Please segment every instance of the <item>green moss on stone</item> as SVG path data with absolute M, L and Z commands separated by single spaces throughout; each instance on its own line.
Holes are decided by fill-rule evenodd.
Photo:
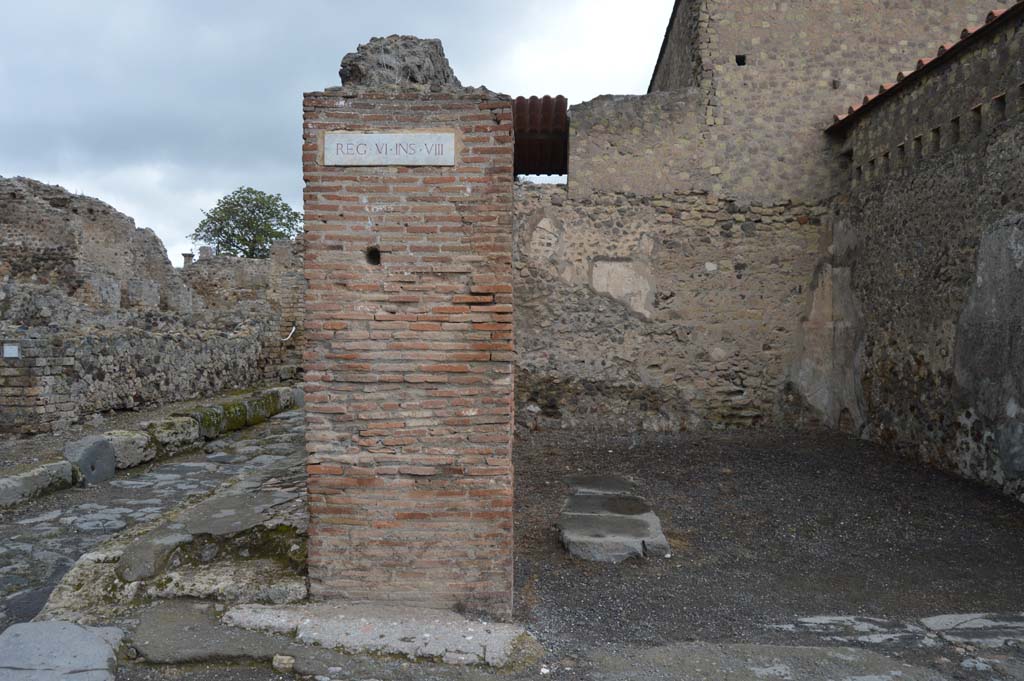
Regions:
M 243 428 L 247 425 L 247 410 L 245 402 L 241 401 L 231 402 L 223 404 L 225 418 L 224 423 L 224 432 L 234 431 Z

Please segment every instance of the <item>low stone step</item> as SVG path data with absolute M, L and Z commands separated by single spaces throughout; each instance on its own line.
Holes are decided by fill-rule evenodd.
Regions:
M 620 476 L 581 476 L 571 476 L 567 481 L 572 492 L 564 504 L 557 524 L 563 544 L 573 557 L 592 561 L 617 563 L 629 558 L 666 557 L 670 554 L 670 548 L 661 528 L 660 521 L 646 500 L 632 493 L 635 489 L 635 483 Z

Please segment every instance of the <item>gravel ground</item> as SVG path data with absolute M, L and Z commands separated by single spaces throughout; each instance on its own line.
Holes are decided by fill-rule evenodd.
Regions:
M 516 620 L 526 625 L 548 651 L 543 662 L 558 679 L 597 679 L 592 654 L 596 649 L 622 660 L 639 650 L 670 651 L 684 641 L 797 645 L 836 645 L 826 635 L 792 626 L 800 616 L 851 615 L 912 623 L 920 617 L 944 613 L 1021 611 L 1024 603 L 1024 507 L 991 490 L 895 456 L 872 444 L 826 432 L 735 431 L 720 433 L 622 436 L 614 433 L 572 431 L 526 433 L 516 443 Z M 672 557 L 605 565 L 571 559 L 561 547 L 553 525 L 568 491 L 563 478 L 580 472 L 621 474 L 634 478 L 660 518 L 673 548 Z M 208 680 L 269 681 L 283 678 L 265 665 L 200 665 L 183 668 L 154 668 L 127 663 L 118 674 L 119 681 Z M 871 648 L 958 679 L 1012 678 L 974 672 L 961 665 L 971 653 L 944 643 L 931 647 L 901 641 Z M 538 668 L 515 673 L 507 678 L 540 677 Z M 267 445 L 258 441 L 250 443 L 256 452 Z
M 657 645 L 684 640 L 799 643 L 793 636 L 770 629 L 766 625 L 792 623 L 796 617 L 835 614 L 873 616 L 904 620 L 945 612 L 1018 611 L 1024 608 L 1024 507 L 988 489 L 896 457 L 869 443 L 826 432 L 730 432 L 725 433 L 627 436 L 586 432 L 533 433 L 522 436 L 516 447 L 516 614 L 549 649 L 568 651 L 580 645 L 625 644 Z M 624 474 L 633 477 L 660 517 L 673 549 L 673 557 L 606 565 L 573 560 L 561 549 L 553 525 L 568 490 L 562 479 L 575 472 Z

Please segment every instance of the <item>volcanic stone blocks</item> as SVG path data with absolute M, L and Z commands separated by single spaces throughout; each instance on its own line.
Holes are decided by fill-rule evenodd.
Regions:
M 79 470 L 86 483 L 94 484 L 108 480 L 113 477 L 116 471 L 116 456 L 115 451 L 109 440 L 102 436 L 89 436 L 65 445 L 64 454 L 65 458 Z

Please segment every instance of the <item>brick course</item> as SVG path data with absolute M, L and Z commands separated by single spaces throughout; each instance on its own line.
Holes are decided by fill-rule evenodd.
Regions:
M 512 161 L 511 99 L 481 90 L 423 93 L 416 91 L 374 92 L 333 89 L 305 94 L 303 159 L 306 233 L 306 381 L 308 466 L 311 520 L 309 554 L 311 591 L 315 597 L 467 608 L 504 616 L 511 611 L 512 563 Z M 334 130 L 367 131 L 431 130 L 456 133 L 455 167 L 341 167 L 321 165 L 323 134 Z M 379 264 L 373 264 L 369 249 L 379 249 Z

